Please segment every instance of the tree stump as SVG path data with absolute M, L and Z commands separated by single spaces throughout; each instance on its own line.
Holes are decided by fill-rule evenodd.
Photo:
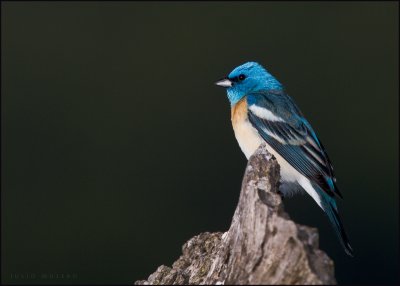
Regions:
M 266 149 L 263 143 L 250 158 L 245 171 L 238 205 L 235 211 L 230 228 L 227 232 L 203 233 L 192 238 L 182 246 L 182 254 L 178 260 L 173 263 L 172 268 L 162 265 L 145 280 L 136 281 L 134 285 L 153 285 L 214 284 L 218 285 L 231 284 L 336 284 L 334 273 L 334 263 L 324 252 L 318 249 L 318 233 L 317 229 L 297 224 L 291 220 L 284 210 L 281 198 L 277 192 L 280 178 L 279 166 L 275 159 Z

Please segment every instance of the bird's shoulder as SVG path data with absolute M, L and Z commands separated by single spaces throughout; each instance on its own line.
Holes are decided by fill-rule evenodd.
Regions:
M 287 94 L 285 90 L 257 90 L 259 91 L 252 92 L 247 95 L 247 104 L 249 109 L 255 114 L 262 115 L 268 118 L 272 121 L 281 121 L 286 123 L 294 127 L 300 127 L 302 124 L 302 120 L 303 116 L 300 110 L 295 103 L 291 97 Z

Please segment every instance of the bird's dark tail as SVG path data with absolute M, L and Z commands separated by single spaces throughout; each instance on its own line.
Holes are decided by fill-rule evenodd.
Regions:
M 330 221 L 345 251 L 348 255 L 353 257 L 354 256 L 352 247 L 351 247 L 347 236 L 343 226 L 342 222 L 338 213 L 336 204 L 335 200 L 324 193 L 320 193 L 321 200 L 322 206 Z

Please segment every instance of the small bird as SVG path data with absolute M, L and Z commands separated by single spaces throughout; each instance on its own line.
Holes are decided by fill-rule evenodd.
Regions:
M 338 213 L 335 196 L 343 198 L 336 184 L 336 179 L 333 172 L 333 167 L 324 147 L 311 126 L 293 100 L 286 92 L 281 83 L 259 64 L 255 62 L 248 62 L 235 68 L 227 77 L 220 80 L 214 84 L 227 88 L 227 96 L 231 105 L 231 119 L 236 139 L 247 159 L 254 153 L 261 143 L 265 142 L 269 152 L 275 156 L 280 167 L 281 183 L 279 191 L 284 197 L 298 191 L 305 190 L 326 213 L 347 254 L 353 257 L 353 252 Z

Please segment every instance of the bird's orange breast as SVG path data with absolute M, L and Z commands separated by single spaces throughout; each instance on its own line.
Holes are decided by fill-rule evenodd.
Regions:
M 246 98 L 244 98 L 241 100 L 231 108 L 231 117 L 232 123 L 235 127 L 235 124 L 239 124 L 238 123 L 247 119 L 247 102 Z
M 263 141 L 257 130 L 251 124 L 248 119 L 247 106 L 247 102 L 246 98 L 244 98 L 236 104 L 231 108 L 231 119 L 235 135 L 239 145 L 247 158 L 249 158 Z

